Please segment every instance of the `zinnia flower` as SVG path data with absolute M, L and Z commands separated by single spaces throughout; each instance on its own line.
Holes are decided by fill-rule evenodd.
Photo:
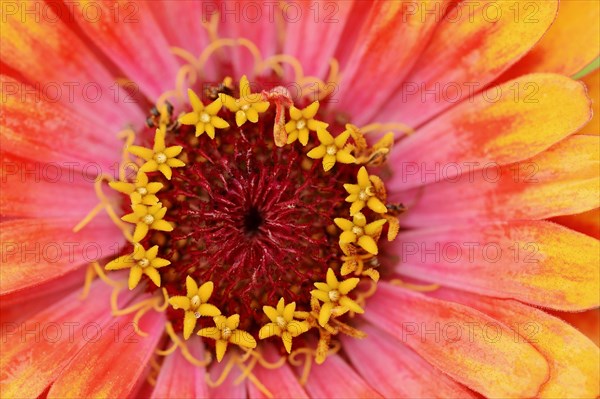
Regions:
M 2 2 L 2 144 L 1 391 L 3 397 L 229 397 L 599 397 L 599 348 L 585 335 L 584 320 L 568 313 L 599 308 L 599 149 L 597 120 L 588 124 L 598 101 L 598 72 L 586 77 L 593 105 L 583 83 L 571 78 L 598 56 L 598 2 L 549 0 L 502 2 L 396 1 L 285 2 L 107 1 L 89 2 Z

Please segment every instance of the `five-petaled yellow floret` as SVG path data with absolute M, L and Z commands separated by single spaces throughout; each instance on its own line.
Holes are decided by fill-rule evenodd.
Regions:
M 305 108 L 301 110 L 293 106 L 292 105 L 289 109 L 291 120 L 285 124 L 285 129 L 288 134 L 287 144 L 291 144 L 298 139 L 303 146 L 307 145 L 309 137 L 309 130 L 316 132 L 318 128 L 327 128 L 329 124 L 314 119 L 319 109 L 319 102 L 316 101 Z
M 131 202 L 133 204 L 141 204 L 150 206 L 156 204 L 158 201 L 156 194 L 163 186 L 163 184 L 159 182 L 149 182 L 148 176 L 143 171 L 138 171 L 135 181 L 131 183 L 120 181 L 113 181 L 109 182 L 109 186 L 115 190 L 130 196 Z
M 353 221 L 343 218 L 335 218 L 334 221 L 337 226 L 343 230 L 339 239 L 340 245 L 346 244 L 355 243 L 369 253 L 374 255 L 378 254 L 377 238 L 381 232 L 383 226 L 387 221 L 384 219 L 380 219 L 368 224 L 365 216 L 360 211 L 353 216 Z
M 223 129 L 229 127 L 229 123 L 216 114 L 221 110 L 223 103 L 219 97 L 211 103 L 205 106 L 193 90 L 188 89 L 188 95 L 193 111 L 183 115 L 178 119 L 181 124 L 188 125 L 195 125 L 196 129 L 195 133 L 197 137 L 206 132 L 211 139 L 215 139 L 215 128 Z
M 350 208 L 350 215 L 352 216 L 361 211 L 366 206 L 375 212 L 381 214 L 387 212 L 387 208 L 383 202 L 377 197 L 370 177 L 365 167 L 364 166 L 359 169 L 357 176 L 357 184 L 344 184 L 344 187 L 350 195 L 346 199 L 347 202 L 351 202 L 352 204 Z
M 216 355 L 219 362 L 222 360 L 227 349 L 228 344 L 231 343 L 244 348 L 252 349 L 256 347 L 256 342 L 252 335 L 245 331 L 238 329 L 240 318 L 238 314 L 234 314 L 234 315 L 227 317 L 220 315 L 213 318 L 216 327 L 210 327 L 199 330 L 197 334 L 200 336 L 213 339 L 216 341 Z
M 133 242 L 140 242 L 147 234 L 150 229 L 169 232 L 173 230 L 173 226 L 168 222 L 163 219 L 167 212 L 167 208 L 162 206 L 161 201 L 156 204 L 149 206 L 138 204 L 132 205 L 132 213 L 126 215 L 121 218 L 123 221 L 136 224 L 133 236 Z
M 259 122 L 259 113 L 265 113 L 271 104 L 267 101 L 263 101 L 262 95 L 258 93 L 252 93 L 249 81 L 245 75 L 240 79 L 239 88 L 239 93 L 240 97 L 236 99 L 226 94 L 220 93 L 219 96 L 226 108 L 235 113 L 236 123 L 238 127 L 242 126 L 247 120 L 253 123 Z
M 177 146 L 165 147 L 165 131 L 164 127 L 156 130 L 153 149 L 146 148 L 141 146 L 133 145 L 127 148 L 129 152 L 145 160 L 146 161 L 139 170 L 143 172 L 150 172 L 159 171 L 169 180 L 171 179 L 172 173 L 171 168 L 186 166 L 184 162 L 176 158 L 181 152 L 183 148 L 182 146 Z
M 281 337 L 286 350 L 290 354 L 292 345 L 292 339 L 309 330 L 309 324 L 305 321 L 294 320 L 294 314 L 296 307 L 296 303 L 292 302 L 286 305 L 283 297 L 278 302 L 276 309 L 270 306 L 263 306 L 263 311 L 271 321 L 260 329 L 259 334 L 259 339 L 265 339 L 274 335 Z
M 318 322 L 323 327 L 327 324 L 332 315 L 338 316 L 350 311 L 357 313 L 364 313 L 364 311 L 355 301 L 348 297 L 348 293 L 354 289 L 358 284 L 360 279 L 355 277 L 347 279 L 341 282 L 337 279 L 333 270 L 329 268 L 326 275 L 326 282 L 317 282 L 314 284 L 317 289 L 311 291 L 311 295 L 323 303 L 319 312 Z
M 106 270 L 117 270 L 130 268 L 128 286 L 130 290 L 134 289 L 138 284 L 141 278 L 142 274 L 146 274 L 155 285 L 160 287 L 161 283 L 161 278 L 159 273 L 156 269 L 169 265 L 171 263 L 169 260 L 157 257 L 159 247 L 156 245 L 146 250 L 140 243 L 135 243 L 133 253 L 119 257 L 110 262 L 105 266 Z
M 202 316 L 217 316 L 221 314 L 220 310 L 215 306 L 208 303 L 214 288 L 214 284 L 210 281 L 206 282 L 199 287 L 192 277 L 187 276 L 186 281 L 186 296 L 173 296 L 168 300 L 174 309 L 182 309 L 185 311 L 183 329 L 184 338 L 188 339 L 191 335 L 196 325 L 196 320 Z
M 323 170 L 328 171 L 338 162 L 346 164 L 356 163 L 356 160 L 349 151 L 344 148 L 350 135 L 350 131 L 345 131 L 339 135 L 334 139 L 332 135 L 324 128 L 318 127 L 317 132 L 318 138 L 320 142 L 319 146 L 314 148 L 306 154 L 307 156 L 313 159 L 323 159 Z

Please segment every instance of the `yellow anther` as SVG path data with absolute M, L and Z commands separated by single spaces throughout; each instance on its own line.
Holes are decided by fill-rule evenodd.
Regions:
M 155 136 L 153 149 L 149 149 L 141 146 L 131 146 L 127 148 L 129 152 L 145 160 L 146 161 L 143 166 L 139 169 L 142 172 L 149 172 L 160 171 L 170 181 L 172 174 L 171 168 L 186 166 L 184 162 L 176 158 L 181 152 L 183 148 L 180 146 L 165 147 L 165 132 L 164 128 L 157 128 Z
M 134 204 L 154 205 L 158 202 L 158 198 L 155 194 L 163 187 L 163 184 L 158 182 L 150 182 L 146 173 L 139 171 L 134 182 L 130 183 L 122 181 L 112 181 L 108 183 L 111 188 L 122 193 L 130 195 L 131 201 Z
M 315 119 L 314 118 L 318 111 L 320 102 L 316 101 L 301 110 L 292 105 L 289 110 L 291 120 L 285 124 L 285 129 L 288 134 L 287 144 L 291 144 L 298 139 L 303 146 L 307 145 L 309 137 L 309 131 L 316 131 L 320 128 L 325 130 L 329 125 Z
M 132 213 L 125 215 L 121 219 L 126 222 L 132 223 L 136 225 L 133 237 L 133 242 L 140 242 L 146 235 L 150 229 L 162 231 L 173 231 L 173 226 L 168 222 L 163 219 L 168 208 L 162 206 L 162 203 L 159 203 L 149 206 L 141 204 L 136 204 L 132 205 Z
M 136 242 L 133 253 L 119 257 L 110 262 L 105 266 L 106 270 L 117 270 L 129 268 L 130 270 L 128 285 L 130 290 L 134 289 L 138 284 L 141 278 L 142 274 L 146 274 L 156 286 L 160 287 L 161 283 L 161 278 L 159 273 L 156 269 L 169 265 L 171 263 L 169 260 L 157 257 L 159 247 L 156 245 L 147 250 L 140 244 Z
M 354 289 L 358 284 L 360 279 L 355 277 L 339 282 L 333 270 L 329 267 L 326 277 L 326 282 L 319 282 L 315 283 L 316 290 L 311 291 L 312 297 L 317 299 L 323 303 L 319 312 L 319 323 L 323 328 L 327 324 L 332 316 L 338 316 L 350 311 L 357 313 L 364 313 L 364 311 L 355 301 L 348 297 L 348 293 Z
M 344 187 L 350 195 L 346 199 L 347 202 L 351 202 L 350 215 L 352 216 L 361 211 L 366 206 L 375 212 L 382 214 L 387 212 L 387 209 L 384 203 L 376 196 L 376 192 L 373 186 L 373 180 L 376 180 L 376 176 L 370 176 L 364 166 L 359 169 L 357 176 L 357 184 L 344 184 Z
M 326 171 L 330 170 L 335 164 L 337 162 L 348 164 L 357 162 L 356 160 L 349 151 L 344 148 L 348 139 L 350 136 L 350 132 L 346 130 L 335 138 L 324 128 L 319 127 L 317 130 L 318 137 L 321 144 L 307 153 L 307 156 L 313 159 L 323 159 L 323 169 Z
M 217 99 L 205 106 L 193 90 L 188 89 L 188 95 L 193 111 L 180 116 L 178 120 L 181 124 L 188 125 L 195 125 L 196 129 L 195 133 L 197 137 L 206 132 L 211 139 L 214 139 L 215 135 L 215 128 L 222 129 L 230 126 L 228 122 L 216 115 L 221 110 L 223 103 L 221 99 Z
M 296 303 L 292 302 L 286 305 L 282 297 L 278 302 L 276 308 L 269 306 L 263 306 L 263 311 L 271 321 L 260 329 L 259 334 L 259 339 L 265 339 L 274 335 L 281 337 L 285 348 L 288 353 L 291 353 L 292 343 L 292 339 L 309 330 L 309 324 L 305 321 L 294 320 L 294 315 L 296 307 Z
M 216 341 L 216 356 L 218 361 L 221 362 L 227 349 L 228 344 L 231 343 L 241 347 L 251 349 L 256 347 L 256 342 L 252 335 L 245 331 L 238 329 L 240 318 L 238 314 L 234 314 L 234 315 L 227 317 L 220 315 L 212 317 L 216 327 L 210 327 L 199 330 L 197 334 L 200 336 L 213 339 Z
M 213 317 L 221 314 L 220 310 L 213 305 L 208 303 L 214 289 L 214 285 L 210 280 L 199 287 L 192 277 L 187 276 L 186 281 L 186 296 L 174 296 L 169 298 L 169 302 L 174 309 L 180 309 L 185 310 L 183 335 L 186 340 L 190 337 L 196 325 L 197 319 L 202 316 L 209 316 Z
M 352 221 L 342 218 L 335 218 L 334 221 L 337 226 L 343 230 L 339 239 L 340 245 L 352 243 L 355 243 L 369 253 L 375 255 L 378 253 L 378 249 L 376 241 L 379 237 L 383 226 L 387 221 L 384 219 L 380 219 L 368 224 L 365 216 L 360 211 L 353 216 Z
M 236 99 L 228 95 L 221 93 L 219 96 L 224 105 L 232 112 L 235 112 L 237 127 L 242 126 L 247 121 L 254 123 L 258 122 L 259 117 L 258 113 L 264 113 L 269 108 L 270 104 L 268 101 L 263 101 L 262 95 L 257 93 L 252 93 L 249 81 L 245 75 L 240 79 L 239 88 L 239 92 L 240 98 Z

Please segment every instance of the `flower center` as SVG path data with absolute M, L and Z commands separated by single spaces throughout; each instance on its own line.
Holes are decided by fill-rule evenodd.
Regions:
M 342 321 L 362 313 L 364 300 L 372 294 L 379 278 L 378 243 L 383 236 L 392 242 L 400 229 L 396 216 L 405 208 L 400 204 L 389 204 L 383 181 L 365 168 L 382 166 L 394 142 L 394 133 L 389 132 L 371 147 L 359 127 L 335 121 L 319 112 L 319 101 L 310 102 L 304 95 L 296 105 L 288 90 L 280 86 L 254 94 L 251 100 L 241 99 L 240 95 L 251 91 L 247 76 L 242 76 L 237 91 L 228 76 L 220 85 L 207 88 L 204 94 L 211 100 L 202 99 L 191 89 L 187 89 L 191 106 L 176 111 L 168 102 L 160 102 L 146 121 L 149 129 L 141 135 L 153 134 L 152 149 L 134 144 L 136 133 L 127 130 L 123 159 L 119 166 L 119 182 L 108 178 L 110 187 L 127 195 L 122 221 L 133 224 L 133 229 L 116 222 L 134 248 L 134 259 L 141 254 L 137 264 L 152 284 L 144 285 L 150 293 L 160 289 L 160 294 L 171 306 L 156 306 L 156 297 L 142 305 L 166 312 L 168 320 L 166 332 L 180 346 L 176 334 L 182 333 L 186 341 L 192 333 L 215 340 L 216 360 L 222 361 L 228 342 L 250 350 L 256 347 L 255 338 L 265 339 L 277 334 L 282 339 L 285 350 L 293 356 L 291 339 L 312 330 L 319 340 L 316 349 L 310 351 L 318 364 L 328 356 L 331 336 L 342 333 L 361 339 L 365 334 Z M 130 290 L 136 288 L 142 275 L 129 254 L 113 260 L 105 266 L 108 271 L 131 267 L 128 284 Z M 138 180 L 126 175 L 131 164 L 130 153 L 137 157 L 133 169 Z M 80 229 L 94 217 L 95 208 L 75 229 Z M 372 124 L 364 127 L 364 132 L 381 129 L 384 125 Z M 146 182 L 148 187 L 134 187 L 140 182 Z M 371 283 L 371 289 L 360 283 L 366 280 Z M 307 338 L 301 345 L 309 345 L 312 340 Z
M 285 317 L 279 316 L 276 318 L 276 322 L 279 327 L 282 328 L 282 329 L 286 327 L 287 323 L 284 318 Z
M 336 302 L 339 300 L 340 296 L 340 295 L 339 291 L 335 290 L 330 290 L 328 294 L 329 298 L 332 302 Z
M 191 305 L 193 309 L 197 309 L 200 304 L 200 299 L 198 295 L 196 295 L 192 297 L 191 301 Z
M 210 115 L 206 113 L 202 113 L 200 117 L 200 121 L 204 123 L 206 123 L 210 122 L 211 118 L 211 116 Z
M 224 339 L 228 339 L 232 334 L 232 330 L 230 328 L 226 327 L 224 327 L 221 333 L 221 337 Z
M 158 164 L 163 164 L 167 161 L 167 157 L 164 153 L 160 153 L 160 152 L 155 155 L 155 159 Z
M 356 180 L 359 165 L 338 163 L 333 170 L 325 172 L 321 162 L 308 159 L 306 152 L 320 143 L 315 132 L 306 148 L 298 143 L 281 147 L 274 144 L 275 106 L 260 115 L 258 123 L 247 123 L 238 129 L 236 122 L 236 113 L 224 109 L 218 113 L 230 126 L 219 133 L 214 140 L 205 135 L 196 138 L 196 126 L 180 125 L 165 136 L 166 147 L 181 146 L 183 150 L 180 158 L 186 161 L 186 168 L 173 169 L 171 180 L 157 177 L 164 186 L 159 193 L 161 201 L 168 210 L 164 219 L 174 223 L 175 229 L 170 233 L 150 232 L 147 246 L 159 245 L 163 257 L 170 257 L 171 264 L 163 277 L 163 284 L 170 296 L 185 295 L 185 275 L 199 282 L 213 281 L 215 285 L 210 301 L 225 314 L 240 314 L 242 329 L 255 333 L 266 320 L 261 308 L 276 298 L 284 297 L 299 307 L 310 308 L 311 294 L 315 282 L 321 281 L 331 263 L 340 257 L 339 234 L 333 227 L 333 218 L 348 216 L 344 183 Z M 181 325 L 180 313 L 174 313 L 174 326 Z M 326 152 L 334 156 L 338 150 L 332 144 Z M 295 127 L 306 128 L 306 121 L 300 120 Z M 196 310 L 196 297 L 192 297 L 192 310 Z M 145 217 L 143 222 L 151 224 L 154 220 Z M 205 113 L 199 118 L 204 123 Z

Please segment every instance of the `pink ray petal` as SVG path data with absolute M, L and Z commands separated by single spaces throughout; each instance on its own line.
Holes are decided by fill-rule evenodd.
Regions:
M 423 398 L 434 397 L 473 398 L 478 396 L 455 381 L 430 364 L 400 341 L 394 339 L 389 335 L 369 324 L 360 326 L 360 329 L 369 335 L 364 339 L 356 339 L 344 336 L 342 338 L 343 346 L 354 367 L 366 381 L 376 381 L 374 388 L 385 397 L 404 398 Z
M 376 293 L 369 301 L 364 317 L 408 346 L 433 365 L 457 381 L 487 397 L 534 397 L 548 378 L 549 370 L 545 358 L 530 344 L 523 342 L 515 342 L 509 328 L 480 312 L 465 306 L 430 298 L 420 294 L 380 282 Z M 481 333 L 481 327 L 491 324 L 501 332 L 493 342 Z

